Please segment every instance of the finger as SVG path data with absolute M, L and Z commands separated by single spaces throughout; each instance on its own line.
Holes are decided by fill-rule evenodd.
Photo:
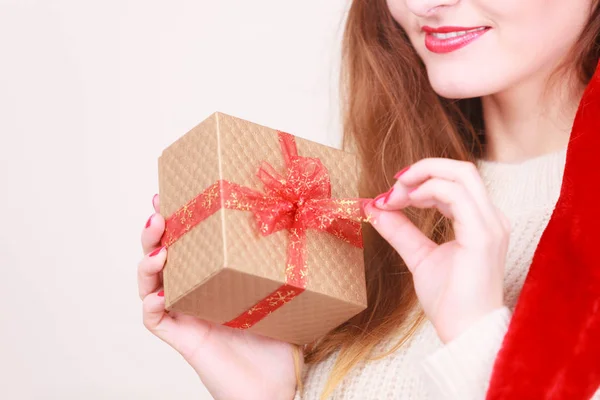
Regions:
M 452 212 L 449 205 L 445 203 L 441 202 L 434 198 L 428 198 L 423 200 L 409 200 L 409 205 L 414 207 L 423 209 L 430 208 L 436 208 L 442 214 L 449 219 L 453 219 Z
M 415 163 L 397 178 L 400 187 L 409 188 L 418 186 L 432 178 L 439 178 L 460 183 L 471 194 L 483 217 L 489 222 L 498 222 L 495 210 L 487 192 L 485 185 L 477 168 L 473 163 L 465 161 L 461 161 L 445 158 L 425 158 Z
M 451 215 L 447 216 L 454 221 L 456 240 L 460 243 L 464 244 L 468 240 L 479 237 L 488 230 L 485 222 L 471 195 L 465 189 L 463 185 L 443 179 L 433 178 L 428 180 L 409 194 L 410 204 L 416 207 L 424 208 L 429 200 L 435 200 L 448 206 L 447 211 Z
M 154 334 L 171 345 L 172 334 L 176 329 L 176 323 L 172 317 L 165 311 L 165 303 L 164 292 L 160 291 L 149 294 L 143 299 L 143 322 L 145 327 Z
M 156 213 L 159 213 L 160 211 L 160 207 L 159 209 L 160 203 L 160 198 L 159 194 L 155 194 L 152 200 L 153 207 Z
M 424 235 L 419 228 L 414 225 L 402 211 L 385 211 L 373 206 L 372 201 L 365 206 L 365 211 L 372 217 L 372 225 L 383 238 L 397 251 L 404 261 L 411 272 L 415 271 L 419 264 L 431 251 L 437 247 L 437 244 Z
M 168 344 L 181 354 L 188 362 L 201 347 L 203 343 L 212 329 L 221 329 L 224 331 L 234 331 L 234 329 L 223 326 L 217 326 L 204 320 L 199 319 L 190 315 L 175 313 L 166 313 L 165 306 L 164 293 L 158 292 L 150 294 L 144 298 L 143 305 L 143 321 L 146 328 L 159 338 Z M 202 356 L 207 357 L 211 355 L 203 351 Z
M 141 235 L 141 241 L 143 249 L 143 253 L 146 254 L 154 250 L 159 246 L 161 238 L 163 234 L 165 226 L 165 222 L 163 216 L 157 213 L 153 213 L 147 221 Z
M 162 285 L 160 274 L 164 266 L 167 255 L 167 251 L 165 247 L 160 247 L 143 258 L 138 265 L 138 289 L 141 300 L 144 299 L 146 296 L 155 291 Z

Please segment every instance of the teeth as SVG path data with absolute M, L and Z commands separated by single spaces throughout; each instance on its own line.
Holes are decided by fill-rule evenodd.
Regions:
M 433 36 L 440 39 L 447 39 L 455 37 L 462 36 L 468 33 L 483 30 L 486 28 L 484 27 L 479 27 L 481 28 L 476 28 L 471 30 L 463 31 L 459 31 L 444 33 L 432 33 Z

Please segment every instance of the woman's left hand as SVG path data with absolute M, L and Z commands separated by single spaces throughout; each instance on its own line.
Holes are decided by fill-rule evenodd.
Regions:
M 373 227 L 396 249 L 412 273 L 416 293 L 427 317 L 432 323 L 442 341 L 447 343 L 459 335 L 477 320 L 493 310 L 503 306 L 503 284 L 505 260 L 509 242 L 510 222 L 492 203 L 477 169 L 473 163 L 442 158 L 426 158 L 415 163 L 397 177 L 397 181 L 391 189 L 365 206 L 365 211 L 373 216 Z M 435 207 L 452 221 L 456 239 L 439 245 L 428 238 L 400 210 L 408 206 L 423 208 Z

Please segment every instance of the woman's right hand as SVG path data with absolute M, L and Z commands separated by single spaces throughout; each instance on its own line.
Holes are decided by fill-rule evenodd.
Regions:
M 167 256 L 167 250 L 160 247 L 160 241 L 165 225 L 164 219 L 159 213 L 159 199 L 157 194 L 152 201 L 156 212 L 149 219 L 141 235 L 142 246 L 145 255 L 140 262 L 138 268 L 138 285 L 140 297 L 143 301 L 143 321 L 146 328 L 181 354 L 186 361 L 192 366 L 214 399 L 236 400 L 293 399 L 296 389 L 296 376 L 292 345 L 284 342 L 206 321 L 184 314 L 165 311 L 164 294 L 162 290 L 162 272 Z

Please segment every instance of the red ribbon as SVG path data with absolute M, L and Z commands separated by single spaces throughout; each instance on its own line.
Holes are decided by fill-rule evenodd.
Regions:
M 264 183 L 264 193 L 224 180 L 217 181 L 166 219 L 165 232 L 161 240 L 163 246 L 170 246 L 187 232 L 221 208 L 253 212 L 261 234 L 265 236 L 284 229 L 289 231 L 285 282 L 276 290 L 234 319 L 223 325 L 241 329 L 247 329 L 304 291 L 306 286 L 307 270 L 305 251 L 306 229 L 313 229 L 326 232 L 357 247 L 362 248 L 361 223 L 369 220 L 364 211 L 364 204 L 371 199 L 332 199 L 330 179 L 326 168 L 319 159 L 298 156 L 294 136 L 284 132 L 277 131 L 286 167 L 286 176 L 282 176 L 268 163 L 263 161 L 256 175 Z

